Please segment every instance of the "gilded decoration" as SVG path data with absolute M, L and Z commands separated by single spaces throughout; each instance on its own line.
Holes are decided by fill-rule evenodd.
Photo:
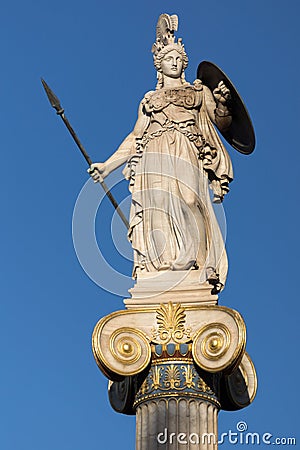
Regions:
M 152 365 L 148 375 L 139 390 L 135 398 L 135 406 L 140 403 L 149 399 L 172 396 L 185 396 L 201 398 L 211 401 L 219 406 L 217 395 L 214 391 L 216 387 L 212 377 L 211 382 L 214 387 L 209 386 L 200 375 L 196 369 L 192 361 L 185 358 L 171 358 L 169 359 L 159 359 L 152 361 Z
M 168 365 L 165 371 L 164 386 L 165 384 L 166 389 L 170 389 L 179 388 L 180 386 L 180 382 L 181 376 L 179 368 L 176 365 L 172 364 Z
M 233 370 L 240 362 L 245 350 L 246 340 L 246 330 L 245 325 L 240 316 L 236 312 L 234 323 L 230 324 L 230 323 L 215 322 L 209 323 L 200 328 L 193 336 L 192 353 L 196 364 L 203 369 L 212 373 L 220 372 L 223 370 Z
M 173 304 L 171 301 L 167 304 L 161 304 L 158 310 L 156 310 L 156 314 L 157 328 L 152 328 L 152 341 L 156 343 L 161 343 L 166 344 L 172 341 L 176 343 L 183 343 L 187 342 L 191 340 L 191 329 L 185 327 L 186 317 L 185 311 L 183 307 L 179 303 Z
M 185 378 L 185 383 L 188 388 L 192 388 L 195 387 L 195 384 L 193 380 L 195 373 L 194 369 L 189 365 L 183 365 L 185 366 L 181 366 L 181 368 L 183 371 L 183 375 Z
M 160 385 L 160 378 L 162 370 L 162 368 L 158 366 L 154 366 L 151 375 L 152 385 L 154 389 L 158 389 Z
M 141 308 L 114 312 L 99 321 L 94 330 L 92 341 L 95 358 L 99 367 L 108 378 L 117 381 L 122 376 L 128 376 L 140 373 L 147 367 L 153 357 L 175 357 L 188 356 L 193 359 L 198 367 L 209 372 L 214 373 L 224 370 L 229 372 L 239 365 L 245 349 L 246 339 L 246 329 L 242 318 L 237 312 L 221 306 L 186 307 L 179 303 L 163 303 L 152 308 Z
M 107 317 L 98 322 L 94 330 L 92 338 L 93 352 L 97 363 L 100 369 L 110 380 L 116 381 L 120 380 L 120 376 L 130 376 L 135 375 L 143 371 L 149 365 L 151 358 L 151 348 L 146 335 L 140 330 L 135 328 L 123 326 L 116 329 L 112 332 L 110 330 L 104 332 L 103 329 L 106 325 Z

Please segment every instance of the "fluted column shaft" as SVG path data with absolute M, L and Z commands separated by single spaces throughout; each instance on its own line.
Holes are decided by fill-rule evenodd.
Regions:
M 141 404 L 137 407 L 136 414 L 136 450 L 154 450 L 158 449 L 173 450 L 181 449 L 192 450 L 216 450 L 218 441 L 217 422 L 218 409 L 216 405 L 204 400 L 184 398 L 171 398 L 152 400 Z

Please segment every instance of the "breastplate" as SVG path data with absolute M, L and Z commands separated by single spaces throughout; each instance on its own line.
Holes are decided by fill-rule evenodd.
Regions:
M 188 109 L 192 109 L 196 108 L 201 105 L 202 96 L 202 92 L 196 89 L 192 86 L 189 85 L 187 86 L 169 89 L 161 89 L 154 92 L 145 104 L 145 108 L 148 113 L 161 111 L 162 110 L 171 104 L 177 106 Z

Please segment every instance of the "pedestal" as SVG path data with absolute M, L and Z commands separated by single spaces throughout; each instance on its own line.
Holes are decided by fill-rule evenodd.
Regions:
M 96 326 L 93 335 L 93 350 L 96 361 L 100 369 L 109 380 L 109 397 L 112 407 L 118 412 L 126 414 L 136 414 L 136 450 L 175 449 L 183 448 L 188 449 L 211 450 L 217 449 L 217 417 L 219 410 L 237 410 L 249 405 L 255 397 L 257 383 L 255 371 L 252 361 L 245 351 L 246 341 L 246 331 L 244 321 L 238 312 L 217 304 L 218 298 L 210 284 L 197 279 L 197 270 L 186 273 L 177 272 L 161 274 L 154 284 L 149 275 L 138 278 L 136 285 L 131 291 L 131 298 L 125 300 L 126 310 L 114 312 L 100 320 Z

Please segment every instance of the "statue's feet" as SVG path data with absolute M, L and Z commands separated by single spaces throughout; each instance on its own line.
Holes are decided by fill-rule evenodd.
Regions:
M 164 262 L 159 266 L 158 270 L 160 271 L 164 271 L 172 269 L 170 268 L 172 267 L 170 262 Z

